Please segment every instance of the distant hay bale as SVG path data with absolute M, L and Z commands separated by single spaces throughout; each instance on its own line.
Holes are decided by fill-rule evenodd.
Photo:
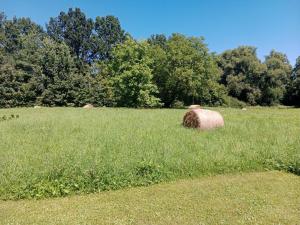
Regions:
M 248 109 L 246 108 L 242 108 L 243 111 L 246 111 Z
M 223 118 L 220 113 L 215 111 L 203 109 L 193 109 L 189 111 L 184 115 L 183 122 L 183 126 L 191 128 L 196 128 L 202 130 L 207 130 L 219 127 L 223 127 L 224 126 L 224 122 Z
M 191 105 L 187 108 L 190 109 L 200 109 L 201 108 L 200 105 Z
M 39 109 L 43 107 L 40 106 L 34 106 L 34 109 Z
M 91 104 L 86 104 L 86 105 L 82 107 L 85 109 L 91 109 L 95 107 Z

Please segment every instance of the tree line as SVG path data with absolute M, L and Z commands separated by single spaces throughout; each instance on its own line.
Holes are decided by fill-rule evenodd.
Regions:
M 195 103 L 213 106 L 225 105 L 229 106 L 256 105 L 274 105 L 278 104 L 295 105 L 300 105 L 300 58 L 299 56 L 294 67 L 291 66 L 285 54 L 272 50 L 263 62 L 256 56 L 256 48 L 251 46 L 242 46 L 232 50 L 228 50 L 220 54 L 211 53 L 202 37 L 187 37 L 179 33 L 175 33 L 168 37 L 162 34 L 153 35 L 146 40 L 140 41 L 135 40 L 131 35 L 123 30 L 118 19 L 113 16 L 96 17 L 95 20 L 88 18 L 78 7 L 61 13 L 56 17 L 50 19 L 45 29 L 28 18 L 19 18 L 7 19 L 4 13 L 0 13 L 0 107 L 14 107 L 40 105 L 51 106 L 81 106 L 88 103 L 98 106 L 143 107 L 178 107 Z

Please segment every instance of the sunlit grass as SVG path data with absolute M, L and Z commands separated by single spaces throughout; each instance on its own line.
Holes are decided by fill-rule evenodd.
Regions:
M 260 171 L 268 169 L 289 168 L 289 165 L 297 166 L 300 158 L 300 109 L 252 108 L 247 110 L 218 108 L 225 118 L 225 127 L 214 131 L 202 132 L 182 127 L 181 123 L 185 110 L 157 109 L 153 110 L 139 109 L 122 109 L 100 108 L 89 110 L 77 108 L 45 108 L 39 109 L 21 108 L 19 109 L 0 109 L 0 116 L 5 115 L 17 114 L 20 118 L 0 122 L 0 198 L 5 199 L 34 198 L 58 196 L 62 196 L 74 193 L 87 193 L 133 186 L 139 186 L 187 177 L 197 177 L 205 175 L 231 173 L 243 171 Z
M 222 175 L 197 179 L 182 180 L 165 184 L 160 184 L 147 187 L 132 188 L 124 190 L 106 192 L 98 194 L 82 195 L 62 198 L 38 200 L 0 201 L 0 224 L 8 224 L 12 225 L 23 224 L 31 225 L 58 224 L 93 224 L 97 225 L 102 224 L 148 224 L 168 224 L 172 225 L 179 224 L 198 224 L 251 225 L 255 224 L 272 225 L 277 224 L 286 225 L 299 224 L 300 218 L 300 177 L 280 172 L 261 172 L 233 175 Z

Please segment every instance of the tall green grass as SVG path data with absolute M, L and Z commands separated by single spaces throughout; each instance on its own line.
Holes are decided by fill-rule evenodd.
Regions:
M 19 114 L 19 119 L 0 122 L 0 199 L 39 198 L 61 196 L 77 193 L 87 193 L 133 186 L 140 186 L 179 178 L 196 177 L 212 174 L 232 173 L 243 171 L 256 171 L 275 169 L 298 170 L 300 160 L 300 109 L 252 108 L 245 111 L 239 109 L 217 108 L 223 114 L 225 121 L 225 127 L 214 131 L 202 132 L 182 127 L 181 123 L 185 110 L 163 109 L 121 109 L 99 108 L 88 110 L 77 108 L 47 108 L 37 109 L 22 108 L 18 109 L 0 109 L 0 115 Z

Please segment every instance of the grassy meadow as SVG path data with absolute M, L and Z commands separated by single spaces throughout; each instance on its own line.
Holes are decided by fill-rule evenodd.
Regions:
M 243 111 L 239 109 L 221 108 L 215 109 L 224 115 L 225 127 L 211 131 L 201 132 L 191 129 L 187 129 L 181 126 L 182 118 L 186 110 L 180 109 L 145 109 L 99 108 L 88 110 L 77 108 L 44 108 L 38 109 L 28 108 L 0 109 L 0 118 L 5 115 L 12 118 L 0 121 L 0 200 L 14 199 L 56 197 L 73 194 L 90 193 L 136 186 L 144 186 L 156 183 L 192 177 L 200 177 L 209 175 L 280 169 L 300 174 L 300 109 L 284 108 L 267 108 L 257 107 Z

